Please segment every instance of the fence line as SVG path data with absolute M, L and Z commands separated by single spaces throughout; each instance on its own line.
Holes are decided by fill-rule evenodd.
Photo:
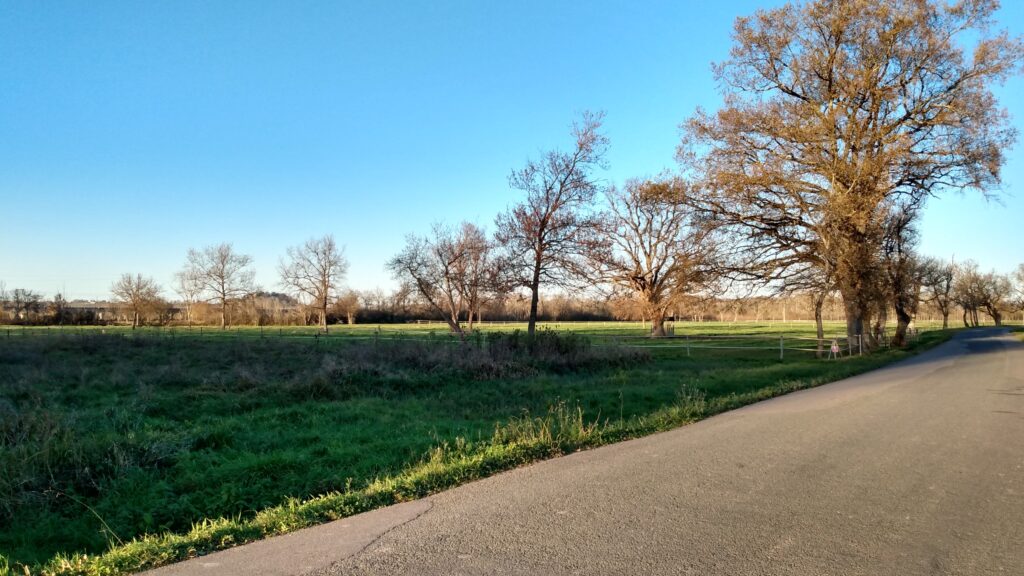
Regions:
M 180 335 L 191 338 L 216 339 L 306 339 L 318 344 L 322 340 L 336 342 L 371 340 L 444 343 L 448 344 L 463 342 L 462 338 L 450 333 L 436 334 L 432 330 L 426 335 L 419 331 L 411 332 L 376 325 L 369 333 L 334 332 L 325 334 L 313 327 L 236 327 L 232 329 L 209 328 L 204 326 L 188 327 L 142 327 L 135 329 L 123 327 L 48 326 L 44 327 L 26 326 L 0 328 L 0 336 L 13 337 L 64 336 L 104 336 L 108 334 L 128 338 L 148 337 L 173 339 Z M 863 338 L 859 334 L 855 339 L 844 336 L 830 336 L 822 338 L 765 333 L 744 334 L 684 334 L 653 338 L 644 335 L 600 334 L 584 334 L 596 346 L 618 346 L 642 349 L 685 350 L 688 357 L 692 350 L 779 351 L 779 359 L 785 359 L 785 351 L 818 353 L 830 357 L 863 355 Z M 787 345 L 787 341 L 818 343 L 817 347 Z M 465 341 L 480 343 L 481 332 L 473 332 Z M 890 347 L 887 333 L 879 344 L 883 348 Z M 914 339 L 921 330 L 913 330 L 907 334 Z M 729 345 L 729 341 L 741 341 L 749 344 Z M 588 325 L 600 324 L 623 325 L 614 323 L 588 323 Z

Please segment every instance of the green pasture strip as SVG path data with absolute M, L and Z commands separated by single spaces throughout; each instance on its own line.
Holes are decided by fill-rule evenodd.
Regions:
M 34 574 L 122 574 L 179 560 L 428 494 L 530 462 L 682 425 L 750 402 L 852 375 L 885 364 L 946 339 L 949 333 L 925 332 L 912 348 L 832 361 L 820 360 L 809 352 L 780 363 L 770 350 L 758 354 L 710 349 L 698 357 L 677 348 L 648 348 L 649 360 L 637 365 L 511 378 L 486 379 L 398 368 L 374 375 L 351 374 L 331 363 L 332 349 L 298 340 L 206 338 L 110 340 L 111 350 L 82 339 L 80 350 L 72 340 L 49 338 L 0 342 L 0 406 L 33 414 L 26 426 L 52 426 L 40 457 L 89 464 L 86 474 L 96 474 L 96 488 L 55 489 L 48 494 L 30 495 L 0 531 L 0 548 L 12 570 L 28 564 Z M 16 459 L 16 449 L 4 445 L 0 457 Z M 719 332 L 752 331 L 750 325 Z

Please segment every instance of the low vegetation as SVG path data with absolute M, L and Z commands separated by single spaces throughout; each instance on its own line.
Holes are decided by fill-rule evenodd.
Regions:
M 622 339 L 541 330 L 530 354 L 527 339 L 517 332 L 476 333 L 464 342 L 423 332 L 413 338 L 206 338 L 106 335 L 11 338 L 0 349 L 0 549 L 11 566 L 34 565 L 34 571 L 58 574 L 105 574 L 130 572 L 420 496 L 524 463 L 670 428 L 750 402 L 853 374 L 909 354 L 901 350 L 828 362 L 803 352 L 780 362 L 775 351 L 701 350 L 691 356 L 666 340 L 645 349 L 622 345 Z M 918 346 L 943 339 L 943 332 L 923 335 Z

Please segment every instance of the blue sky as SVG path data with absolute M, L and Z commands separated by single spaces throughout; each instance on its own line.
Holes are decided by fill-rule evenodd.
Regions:
M 48 295 L 64 289 L 71 298 L 102 298 L 121 272 L 141 272 L 168 286 L 187 249 L 228 240 L 255 259 L 258 281 L 267 289 L 277 289 L 276 266 L 286 247 L 329 232 L 345 247 L 351 264 L 347 283 L 358 289 L 393 286 L 382 264 L 401 247 L 405 233 L 426 231 L 434 220 L 492 223 L 494 215 L 519 197 L 507 184 L 508 173 L 541 150 L 565 145 L 568 125 L 580 110 L 605 110 L 611 146 L 605 179 L 615 182 L 672 168 L 679 124 L 699 105 L 714 109 L 719 101 L 709 66 L 727 56 L 732 21 L 766 2 L 186 2 L 43 2 L 6 0 L 0 8 L 0 280 Z M 986 268 L 1009 269 L 1024 260 L 1018 225 L 1024 212 L 1024 143 L 1009 153 L 1002 204 L 987 203 L 976 196 L 948 196 L 930 204 L 922 223 L 923 251 L 944 257 L 973 258 Z M 998 92 L 1018 127 L 1024 127 L 1024 83 L 1017 77 Z M 1024 3 L 1008 2 L 998 18 L 1014 34 L 1024 34 Z

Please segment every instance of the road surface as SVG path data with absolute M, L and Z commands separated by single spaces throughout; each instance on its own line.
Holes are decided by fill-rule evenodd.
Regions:
M 1000 330 L 974 330 L 909 361 L 843 381 L 759 403 L 676 430 L 536 464 L 473 483 L 415 502 L 407 503 L 160 569 L 153 575 L 194 574 L 437 575 L 652 574 L 705 575 L 845 575 L 1024 574 L 1024 344 Z

